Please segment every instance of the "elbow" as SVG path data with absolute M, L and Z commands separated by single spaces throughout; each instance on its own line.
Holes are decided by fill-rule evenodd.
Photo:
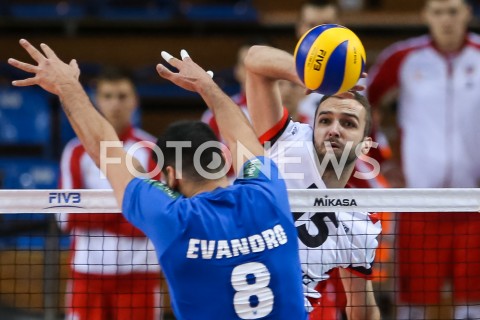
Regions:
M 262 65 L 262 55 L 266 47 L 266 46 L 259 45 L 255 45 L 251 47 L 250 47 L 244 60 L 244 64 L 246 69 L 251 72 L 255 72 L 257 70 L 258 66 Z

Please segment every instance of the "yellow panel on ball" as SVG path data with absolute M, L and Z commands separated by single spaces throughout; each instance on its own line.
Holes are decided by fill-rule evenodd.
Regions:
M 351 89 L 358 81 L 365 65 L 366 57 L 364 48 L 359 38 L 349 29 L 339 25 L 333 24 L 328 24 L 315 27 L 306 32 L 301 38 L 297 44 L 294 55 L 297 72 L 300 78 L 307 88 L 325 94 L 333 94 Z

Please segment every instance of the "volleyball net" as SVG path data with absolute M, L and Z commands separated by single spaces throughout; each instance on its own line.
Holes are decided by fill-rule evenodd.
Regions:
M 378 237 L 379 242 L 375 258 L 373 283 L 377 302 L 385 318 L 395 319 L 401 300 L 441 305 L 436 309 L 426 309 L 421 317 L 432 318 L 435 313 L 439 319 L 451 318 L 458 300 L 467 305 L 471 301 L 479 300 L 475 283 L 480 283 L 480 197 L 480 189 L 321 189 L 317 190 L 288 190 L 292 213 L 376 212 L 382 224 L 383 233 Z M 65 311 L 65 303 L 68 299 L 69 281 L 76 274 L 71 272 L 71 237 L 60 231 L 61 218 L 64 213 L 87 217 L 92 213 L 108 215 L 120 212 L 112 191 L 108 190 L 0 190 L 0 220 L 2 224 L 0 239 L 0 313 L 5 315 L 11 313 L 11 320 L 16 315 L 30 316 L 34 319 L 63 319 Z M 164 279 L 158 279 L 160 286 L 160 305 L 154 306 L 158 318 L 172 319 L 167 289 Z M 334 306 L 338 306 L 336 315 L 340 320 L 342 293 L 332 275 L 330 289 L 323 296 L 334 297 Z M 452 250 L 447 261 L 430 257 L 429 253 L 437 250 Z M 401 278 L 401 274 L 415 274 L 418 278 L 410 282 Z M 400 259 L 405 254 L 414 256 L 410 264 L 401 263 Z M 96 237 L 107 243 L 109 235 L 99 233 Z M 313 234 L 320 232 L 314 225 L 306 227 Z M 123 301 L 122 309 L 136 308 Z M 112 265 L 117 262 L 106 260 L 105 265 Z M 400 293 L 408 285 L 408 294 Z M 420 286 L 416 289 L 411 287 L 416 283 Z M 136 262 L 132 260 L 129 265 L 134 266 Z M 451 281 L 443 282 L 447 277 Z

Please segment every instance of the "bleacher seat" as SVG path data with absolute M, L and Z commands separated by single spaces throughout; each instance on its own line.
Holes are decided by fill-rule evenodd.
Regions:
M 54 161 L 41 158 L 2 157 L 0 160 L 0 178 L 1 188 L 6 189 L 52 189 L 57 187 L 59 174 L 58 171 L 58 163 Z
M 166 80 L 162 79 L 158 74 L 156 70 L 156 64 L 144 65 L 133 70 L 133 77 L 137 87 L 138 96 L 143 99 L 162 99 L 167 98 L 190 99 L 200 99 L 198 94 L 179 87 Z M 166 67 L 176 72 L 176 69 L 166 63 Z
M 40 158 L 6 158 L 0 158 L 0 181 L 2 189 L 54 189 L 58 186 L 59 172 L 58 163 L 53 161 Z M 24 213 L 22 214 L 4 214 L 0 215 L 1 222 L 0 233 L 0 245 L 4 247 L 13 247 L 17 249 L 33 250 L 34 249 L 43 249 L 45 245 L 45 237 L 48 227 L 49 221 L 54 217 L 50 214 L 32 214 Z M 61 237 L 59 240 L 62 248 L 68 248 L 68 237 Z
M 42 20 L 50 20 L 77 19 L 81 18 L 85 15 L 86 11 L 85 7 L 83 5 L 83 1 L 77 0 L 10 0 L 9 8 L 8 8 L 10 16 L 17 19 Z
M 93 1 L 94 5 L 90 6 L 97 14 L 100 18 L 107 20 L 128 21 L 165 21 L 170 19 L 174 16 L 175 10 L 175 0 L 102 0 L 100 1 Z
M 0 146 L 11 146 L 24 147 L 26 154 L 28 147 L 39 147 L 44 155 L 50 151 L 52 123 L 51 109 L 49 103 L 50 95 L 41 89 L 36 87 L 18 88 L 8 85 L 0 86 L 0 129 Z
M 187 2 L 181 6 L 181 11 L 187 20 L 199 22 L 240 22 L 244 23 L 249 22 L 258 22 L 258 13 L 256 9 L 252 4 L 250 0 L 219 1 L 207 1 L 209 0 L 198 3 L 193 3 Z

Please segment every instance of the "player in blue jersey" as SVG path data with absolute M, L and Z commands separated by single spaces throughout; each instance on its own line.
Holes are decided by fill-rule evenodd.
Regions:
M 215 114 L 222 135 L 230 147 L 235 171 L 242 170 L 239 178 L 230 187 L 223 168 L 212 169 L 212 163 L 224 163 L 222 150 L 211 142 L 216 137 L 205 124 L 187 122 L 172 125 L 157 144 L 164 155 L 158 159 L 164 161 L 163 171 L 167 184 L 136 177 L 135 171 L 143 169 L 122 147 L 111 144 L 119 141 L 114 129 L 93 107 L 78 80 L 79 71 L 75 60 L 65 65 L 46 44 L 41 44 L 42 53 L 24 39 L 19 42 L 37 63 L 32 65 L 9 58 L 9 63 L 22 70 L 33 73 L 35 77 L 12 82 L 16 86 L 37 85 L 60 97 L 64 110 L 83 145 L 96 164 L 102 169 L 112 186 L 118 203 L 122 204 L 125 217 L 152 239 L 170 288 L 173 308 L 178 319 L 210 320 L 215 319 L 307 319 L 304 305 L 296 230 L 290 213 L 286 188 L 273 162 L 262 156 L 263 150 L 246 118 L 237 106 L 226 96 L 205 71 L 192 61 L 186 52 L 182 50 L 182 61 L 164 52 L 162 56 L 180 72 L 172 73 L 159 64 L 157 70 L 161 76 L 188 90 L 198 92 Z M 106 158 L 102 158 L 101 144 L 107 140 L 111 146 L 104 150 Z M 247 149 L 244 156 L 236 151 Z M 133 161 L 134 167 L 127 165 Z

